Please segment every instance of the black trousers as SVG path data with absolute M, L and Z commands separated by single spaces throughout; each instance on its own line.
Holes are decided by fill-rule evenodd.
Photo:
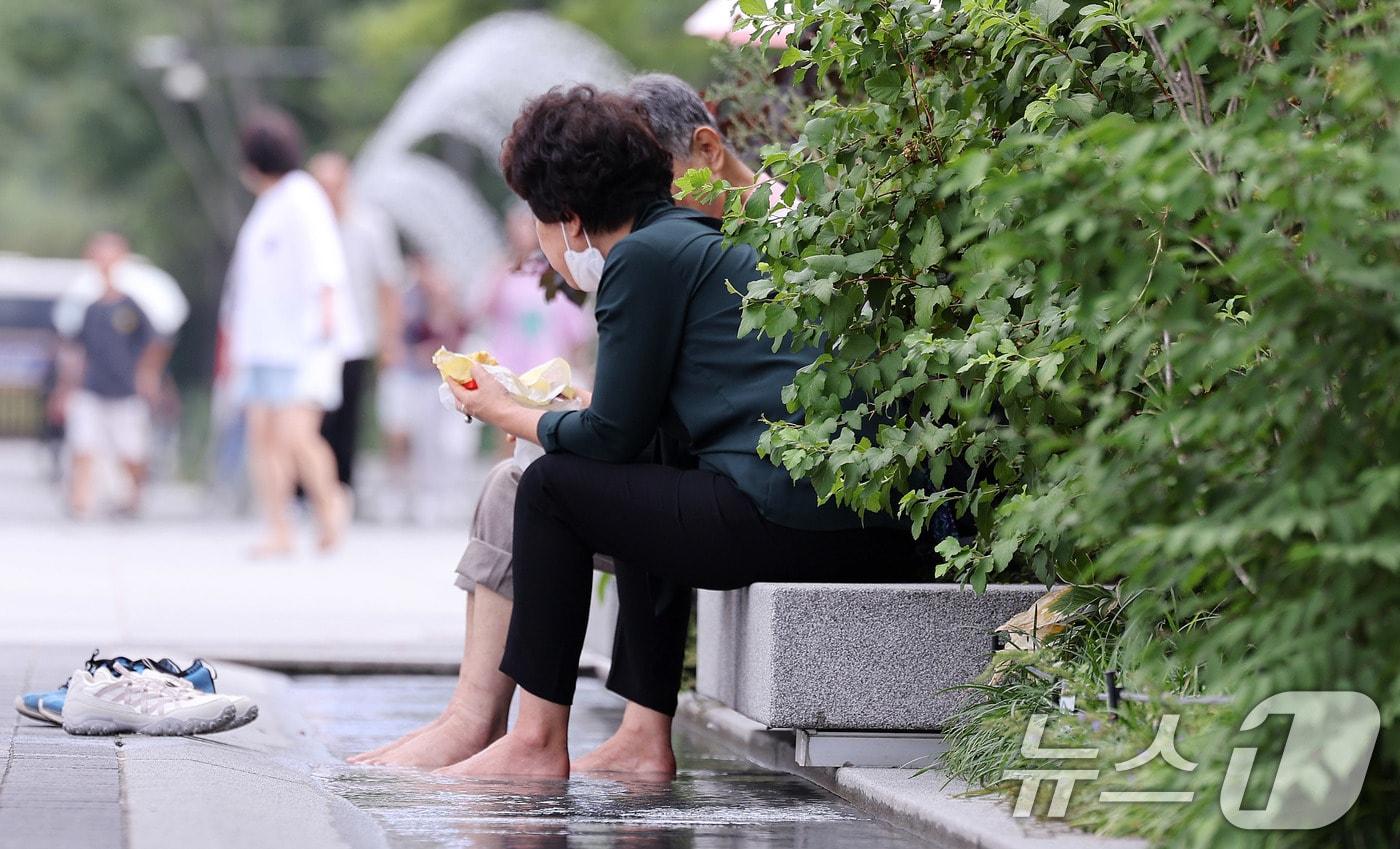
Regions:
M 908 532 L 897 529 L 803 531 L 769 523 L 729 478 L 702 470 L 684 470 L 658 465 L 615 465 L 557 453 L 535 461 L 524 473 L 517 496 L 514 535 L 514 606 L 501 670 L 531 694 L 558 704 L 572 703 L 589 609 L 593 553 L 615 557 L 619 616 L 608 688 L 647 708 L 674 715 L 682 670 L 693 588 L 724 590 L 740 588 L 756 581 L 869 582 L 931 579 L 933 562 L 920 557 Z
M 373 359 L 347 360 L 343 365 L 342 378 L 342 403 L 338 409 L 329 412 L 324 416 L 321 431 L 335 457 L 339 481 L 348 486 L 353 485 L 353 470 L 359 435 L 362 405 L 373 366 Z

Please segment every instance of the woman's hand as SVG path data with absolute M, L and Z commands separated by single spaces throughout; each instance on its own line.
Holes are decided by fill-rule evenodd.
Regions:
M 513 408 L 523 408 L 509 394 L 503 385 L 477 363 L 472 365 L 472 374 L 475 388 L 470 389 L 454 380 L 446 381 L 457 402 L 457 409 L 464 414 L 498 426 L 502 426 L 502 418 Z
M 472 382 L 477 388 L 471 389 L 452 380 L 446 381 L 457 403 L 458 410 L 464 414 L 495 426 L 509 434 L 539 445 L 538 426 L 545 411 L 527 406 L 516 401 L 499 382 L 479 364 L 472 363 Z

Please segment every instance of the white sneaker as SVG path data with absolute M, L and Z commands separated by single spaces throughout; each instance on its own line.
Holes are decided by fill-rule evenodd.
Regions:
M 126 671 L 117 674 L 105 668 L 92 672 L 82 669 L 75 671 L 70 679 L 63 715 L 63 727 L 68 733 L 78 735 L 102 735 L 133 733 L 162 736 L 184 736 L 225 730 L 235 720 L 237 710 L 232 700 L 224 696 L 202 693 L 189 686 L 183 686 L 158 673 L 150 675 Z
M 259 712 L 257 704 L 247 696 L 228 694 L 217 694 L 234 705 L 235 715 L 232 722 L 217 731 L 227 731 L 245 726 L 258 718 Z M 155 662 L 148 660 L 143 660 L 144 669 L 139 672 L 130 672 L 125 674 L 133 674 L 162 681 L 171 686 L 186 689 L 197 695 L 212 695 L 196 687 L 193 681 L 165 671 L 157 666 Z M 211 666 L 210 671 L 211 679 L 217 677 Z
M 216 693 L 215 682 L 218 676 L 216 670 L 201 658 L 197 658 L 190 666 L 182 669 L 173 661 L 168 658 L 157 660 L 144 658 L 139 662 L 144 668 L 141 674 L 148 675 L 163 675 L 175 684 L 193 688 L 200 693 Z M 247 696 L 220 693 L 234 702 L 236 713 L 234 722 L 224 730 L 231 730 L 245 726 L 258 718 L 259 713 L 258 706 Z

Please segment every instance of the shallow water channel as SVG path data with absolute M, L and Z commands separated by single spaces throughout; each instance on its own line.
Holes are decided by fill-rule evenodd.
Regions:
M 323 786 L 377 817 L 395 847 L 498 847 L 552 849 L 583 847 L 659 847 L 801 849 L 888 849 L 931 845 L 916 836 L 874 820 L 841 799 L 796 777 L 763 770 L 685 731 L 676 735 L 679 774 L 674 781 L 623 781 L 588 777 L 562 782 L 467 781 L 442 778 L 417 771 L 343 765 L 318 770 Z M 303 677 L 295 680 L 303 710 L 335 755 L 342 757 L 377 746 L 432 719 L 451 694 L 453 678 L 440 676 Z M 599 744 L 613 731 L 621 715 L 622 702 L 593 679 L 581 679 L 570 733 L 575 756 Z

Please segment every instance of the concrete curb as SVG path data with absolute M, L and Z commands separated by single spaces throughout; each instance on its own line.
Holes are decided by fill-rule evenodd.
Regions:
M 967 795 L 969 788 L 934 770 L 917 777 L 913 769 L 825 768 L 795 766 L 794 733 L 770 729 L 714 700 L 691 693 L 683 695 L 676 719 L 690 732 L 727 747 L 762 767 L 800 776 L 845 799 L 870 814 L 928 838 L 949 849 L 1148 849 L 1146 841 L 1102 838 L 1046 821 L 1013 818 L 1007 805 L 997 797 Z
M 312 770 L 334 760 L 306 721 L 284 676 L 233 664 L 219 665 L 219 689 L 249 696 L 259 703 L 260 719 L 242 729 L 203 738 L 161 738 L 134 736 L 120 738 L 126 832 L 131 848 L 179 845 L 220 847 L 269 846 L 343 847 L 347 849 L 388 849 L 385 834 L 373 816 L 321 787 Z

